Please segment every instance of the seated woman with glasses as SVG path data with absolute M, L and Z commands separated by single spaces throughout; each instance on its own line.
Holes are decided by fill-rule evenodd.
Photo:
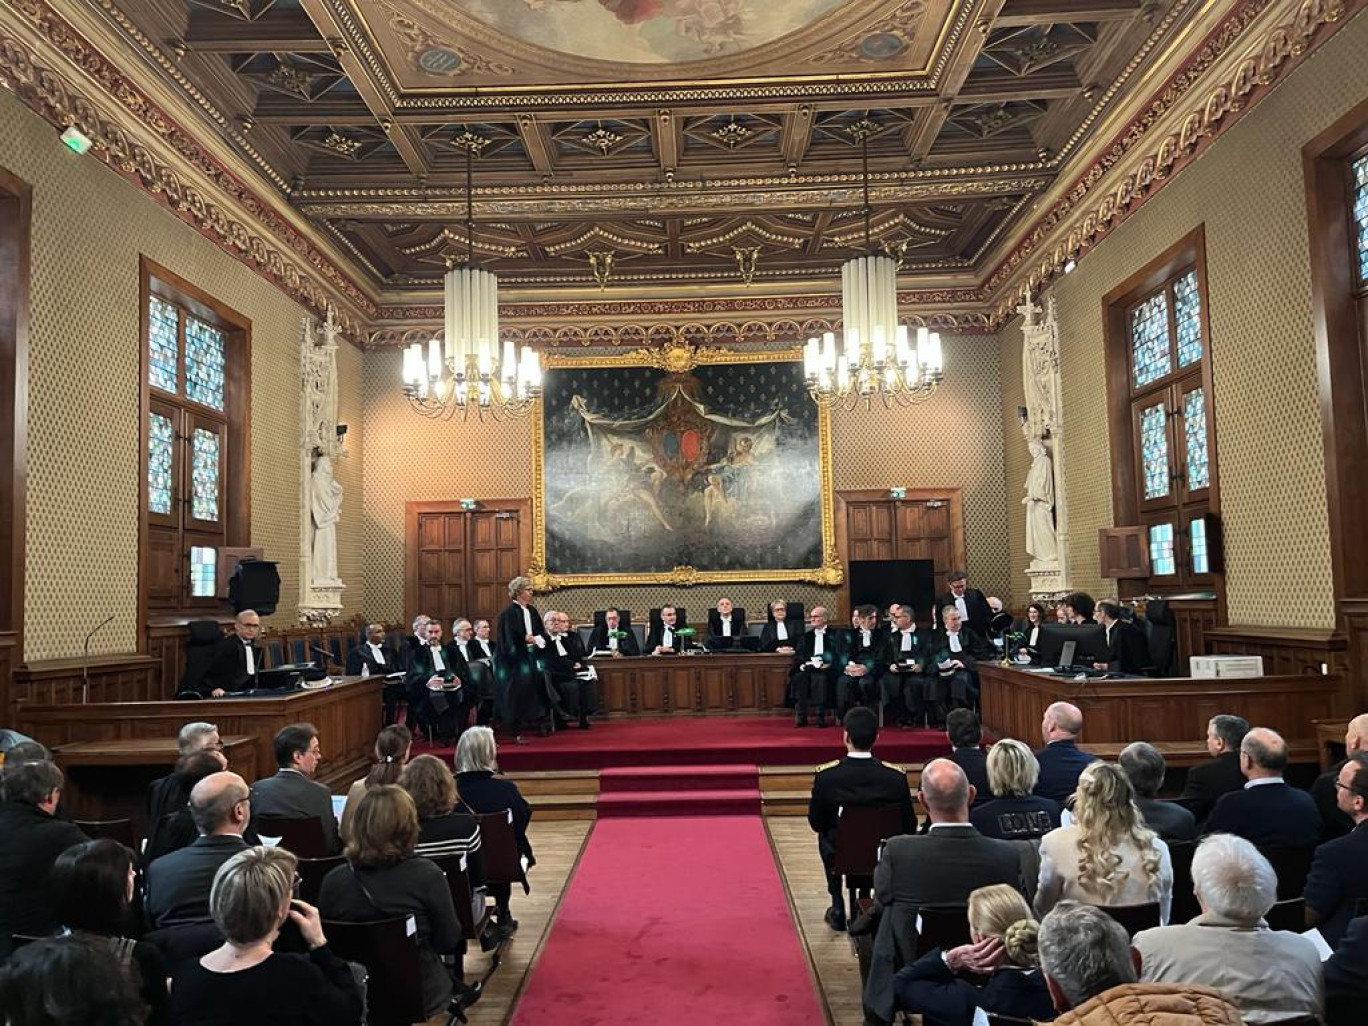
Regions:
M 173 976 L 170 1006 L 174 1023 L 213 1026 L 251 1026 L 266 1022 L 296 1026 L 361 1023 L 363 1011 L 363 997 L 348 965 L 329 950 L 317 908 L 291 897 L 296 878 L 297 858 L 283 848 L 252 847 L 233 856 L 216 872 L 210 895 L 210 911 L 226 942 L 197 961 L 185 961 Z M 309 954 L 274 953 L 272 946 L 287 919 L 297 924 Z

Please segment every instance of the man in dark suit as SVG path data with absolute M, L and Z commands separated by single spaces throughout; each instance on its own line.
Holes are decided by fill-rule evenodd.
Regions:
M 790 685 L 794 697 L 795 727 L 807 727 L 809 722 L 809 708 L 815 707 L 815 725 L 819 728 L 825 727 L 826 710 L 834 704 L 833 695 L 837 669 L 838 645 L 836 632 L 829 629 L 827 610 L 823 607 L 815 605 L 809 614 L 808 621 L 810 629 L 796 641 L 790 679 Z
M 190 798 L 190 811 L 200 835 L 193 843 L 154 860 L 148 867 L 144 909 L 153 930 L 211 921 L 209 902 L 212 883 L 217 871 L 230 857 L 248 848 L 243 836 L 251 815 L 251 792 L 239 774 L 225 771 L 208 776 L 195 785 Z
M 1191 811 L 1200 826 L 1208 816 L 1221 795 L 1244 788 L 1245 779 L 1240 767 L 1240 746 L 1250 726 L 1244 718 L 1230 714 L 1218 714 L 1209 721 L 1207 735 L 1207 749 L 1212 758 L 1210 762 L 1188 769 L 1184 790 L 1177 800 Z
M 1326 1007 L 1325 1026 L 1360 1026 L 1364 1007 L 1368 1004 L 1368 914 L 1353 919 L 1333 955 L 1323 963 Z
M 952 749 L 948 758 L 962 769 L 975 791 L 973 805 L 976 807 L 994 799 L 987 772 L 987 754 L 981 746 L 982 736 L 981 725 L 977 714 L 968 709 L 955 709 L 947 715 L 946 733 Z
M 840 649 L 839 674 L 835 683 L 837 715 L 842 716 L 856 705 L 874 706 L 878 698 L 877 689 L 880 674 L 877 668 L 877 654 L 883 642 L 884 631 L 878 627 L 878 608 L 867 604 L 856 607 L 852 612 L 852 627 L 846 634 Z
M 416 723 L 422 723 L 433 738 L 449 743 L 465 723 L 468 709 L 466 682 L 469 674 L 468 668 L 460 663 L 458 655 L 442 643 L 443 628 L 439 621 L 430 620 L 426 626 L 427 644 L 413 652 L 406 674 L 405 686 L 410 714 Z
M 890 630 L 883 640 L 877 663 L 880 674 L 879 689 L 886 716 L 888 708 L 901 709 L 897 722 L 902 726 L 912 725 L 914 716 L 921 707 L 926 686 L 928 638 L 918 630 L 912 606 L 907 603 L 894 603 L 889 606 Z
M 1344 763 L 1341 762 L 1315 780 L 1310 791 L 1322 818 L 1321 842 L 1347 835 L 1354 827 L 1354 823 L 1339 806 L 1339 790 L 1337 782 Z M 1352 718 L 1346 727 L 1345 742 L 1346 758 L 1368 748 L 1368 712 Z
M 46 936 L 58 927 L 51 897 L 45 885 L 46 878 L 57 857 L 67 849 L 89 839 L 73 824 L 55 817 L 64 780 L 62 771 L 50 761 L 39 760 L 6 767 L 4 775 L 5 799 L 0 805 L 0 954 L 7 953 L 11 935 Z
M 222 751 L 223 746 L 216 724 L 204 722 L 194 722 L 183 725 L 177 736 L 178 760 L 174 773 L 153 780 L 148 789 L 148 815 L 149 831 L 167 816 L 183 809 L 189 799 L 189 792 L 184 783 L 181 773 L 181 763 L 188 757 L 203 750 Z
M 903 833 L 915 830 L 915 818 L 905 771 L 901 767 L 883 763 L 871 754 L 878 734 L 878 716 L 868 707 L 856 707 L 848 712 L 843 721 L 846 757 L 817 767 L 808 809 L 808 823 L 818 835 L 819 854 L 826 872 L 827 886 L 833 903 L 824 916 L 828 926 L 839 932 L 847 928 L 841 877 L 831 872 L 841 808 L 852 806 L 896 805 L 901 809 Z
M 1320 818 L 1314 802 L 1307 793 L 1287 785 L 1281 776 L 1288 762 L 1286 743 L 1277 733 L 1267 728 L 1252 728 L 1243 739 L 1240 749 L 1240 765 L 1247 782 L 1242 790 L 1228 793 L 1220 798 L 1205 824 L 1205 833 L 1225 832 L 1240 835 L 1258 846 L 1311 847 L 1317 843 L 1320 830 Z
M 1095 609 L 1096 621 L 1104 627 L 1105 651 L 1096 658 L 1093 665 L 1095 669 L 1132 674 L 1140 674 L 1147 660 L 1147 655 L 1143 634 L 1133 625 L 1121 619 L 1121 607 L 1115 603 L 1105 600 L 1097 603 Z
M 595 624 L 587 646 L 590 652 L 608 651 L 615 656 L 640 656 L 640 649 L 636 637 L 629 624 L 623 623 L 620 610 L 610 607 L 604 611 L 603 622 Z
M 1179 804 L 1158 799 L 1157 795 L 1164 782 L 1166 763 L 1162 754 L 1152 745 L 1146 742 L 1135 742 L 1123 749 L 1118 758 L 1118 766 L 1130 781 L 1135 791 L 1135 801 L 1145 820 L 1146 825 L 1166 841 L 1193 841 L 1197 835 L 1196 821 L 1191 811 Z
M 347 656 L 345 670 L 348 675 L 357 676 L 365 672 L 370 676 L 380 676 L 399 671 L 400 667 L 393 665 L 393 657 L 385 648 L 386 632 L 383 624 L 374 623 L 366 625 L 365 634 L 365 641 L 351 649 Z
M 252 813 L 287 818 L 315 818 L 320 821 L 328 855 L 336 854 L 342 849 L 329 790 L 312 779 L 321 761 L 321 748 L 317 730 L 312 724 L 303 723 L 285 726 L 276 735 L 273 744 L 279 770 L 275 776 L 256 781 L 251 790 Z
M 1368 824 L 1368 762 L 1368 753 L 1357 752 L 1344 762 L 1336 781 L 1339 806 L 1355 825 L 1348 835 L 1324 843 L 1316 850 L 1305 887 L 1306 915 L 1308 925 L 1317 925 L 1331 947 L 1337 946 L 1362 902 L 1368 898 Z
M 709 648 L 730 648 L 739 646 L 738 639 L 746 635 L 746 625 L 743 612 L 735 609 L 731 599 L 727 597 L 718 598 L 716 607 L 708 612 L 708 627 L 707 642 Z
M 577 633 L 572 630 L 569 616 L 563 612 L 552 610 L 543 618 L 547 628 L 546 669 L 552 688 L 567 719 L 576 719 L 581 729 L 590 729 L 589 716 L 597 710 L 594 679 L 584 679 L 581 675 L 589 671 L 587 656 Z
M 993 613 L 985 596 L 980 590 L 967 587 L 967 575 L 963 569 L 951 570 L 948 579 L 949 590 L 938 597 L 933 609 L 933 623 L 942 623 L 935 619 L 946 605 L 953 605 L 959 610 L 963 625 L 982 637 L 987 638 Z
M 233 635 L 225 638 L 216 646 L 214 656 L 200 684 L 202 692 L 210 697 L 221 697 L 227 693 L 237 693 L 255 687 L 257 675 L 261 667 L 261 655 L 254 645 L 261 632 L 260 618 L 255 610 L 242 610 L 235 618 Z
M 1076 788 L 1079 775 L 1097 757 L 1077 747 L 1077 738 L 1083 726 L 1083 716 L 1077 706 L 1064 702 L 1055 702 L 1046 709 L 1042 722 L 1042 735 L 1046 746 L 1035 752 L 1039 767 L 1039 776 L 1034 793 L 1064 805 Z
M 660 609 L 659 619 L 650 625 L 645 646 L 645 653 L 659 655 L 680 653 L 684 646 L 684 639 L 677 633 L 683 625 L 677 623 L 677 612 L 675 606 L 667 605 Z

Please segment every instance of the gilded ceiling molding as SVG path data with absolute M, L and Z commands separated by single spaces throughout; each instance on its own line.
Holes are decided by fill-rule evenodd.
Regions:
M 95 100 L 78 89 L 64 74 L 6 26 L 0 25 L 0 83 L 58 130 L 74 125 L 93 140 L 92 154 L 145 191 L 189 225 L 320 316 L 331 306 L 336 307 L 343 330 L 353 340 L 363 336 L 365 319 L 374 316 L 377 306 L 368 294 L 280 215 L 270 201 L 255 193 L 216 160 L 81 34 L 40 0 L 18 0 L 13 6 L 37 34 L 103 89 L 104 96 Z M 134 136 L 144 131 L 172 150 L 207 189 L 202 189 Z M 230 206 L 246 212 L 275 239 L 256 231 L 230 211 Z M 102 99 L 110 100 L 112 111 L 102 106 Z
M 1184 96 L 1202 75 L 1235 49 L 1232 44 L 1250 20 L 1238 14 L 1214 33 L 1109 153 L 1110 166 L 1097 162 L 1065 198 L 1048 213 L 985 282 L 990 323 L 996 328 L 1010 319 L 1027 291 L 1036 292 L 1059 274 L 1068 260 L 1082 260 L 1088 249 L 1135 212 L 1185 166 L 1257 103 L 1274 85 L 1366 4 L 1368 0 L 1287 0 L 1274 8 L 1273 23 L 1218 74 L 1216 79 L 1190 98 Z M 1162 117 L 1171 128 L 1155 139 L 1150 131 Z M 1267 0 L 1255 0 L 1249 5 L 1260 10 L 1274 5 Z M 1132 144 L 1150 133 L 1143 150 Z

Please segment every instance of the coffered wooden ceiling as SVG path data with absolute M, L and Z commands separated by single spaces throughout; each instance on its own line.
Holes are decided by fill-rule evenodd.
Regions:
M 126 0 L 117 7 L 142 33 L 171 47 L 180 74 L 234 120 L 232 133 L 270 181 L 351 256 L 382 293 L 414 295 L 436 288 L 443 268 L 465 259 L 465 152 L 475 153 L 476 257 L 510 287 L 586 286 L 611 252 L 610 282 L 670 287 L 740 280 L 749 261 L 756 281 L 819 281 L 865 247 L 859 136 L 866 132 L 872 185 L 871 244 L 899 255 L 909 285 L 968 285 L 982 280 L 988 250 L 1029 216 L 1033 199 L 1069 167 L 1068 159 L 1130 87 L 1137 54 L 1180 31 L 1187 17 L 1160 17 L 1180 0 L 196 0 Z

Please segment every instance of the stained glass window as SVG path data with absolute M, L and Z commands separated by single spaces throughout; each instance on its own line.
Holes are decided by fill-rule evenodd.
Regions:
M 1169 374 L 1171 370 L 1171 360 L 1168 329 L 1168 310 L 1167 293 L 1162 291 L 1138 305 L 1131 313 L 1131 346 L 1133 383 L 1135 387 L 1142 387 Z
M 192 513 L 195 519 L 206 521 L 217 521 L 219 517 L 220 440 L 218 434 L 197 427 L 193 433 L 192 448 Z
M 175 306 L 154 295 L 149 300 L 149 383 L 152 387 L 174 393 L 178 391 L 178 327 L 179 311 Z
M 186 383 L 185 394 L 188 399 L 219 410 L 223 410 L 223 400 L 225 365 L 225 345 L 223 332 L 212 326 L 194 317 L 188 317 L 186 324 Z
M 1174 544 L 1174 527 L 1172 523 L 1152 524 L 1149 529 L 1149 538 L 1152 575 L 1171 575 L 1176 573 L 1176 562 Z
M 1142 410 L 1140 419 L 1141 449 L 1143 464 L 1144 498 L 1148 500 L 1168 496 L 1170 489 L 1169 452 L 1166 423 L 1168 418 L 1162 402 Z
M 1189 491 L 1207 488 L 1210 484 L 1210 474 L 1204 389 L 1199 387 L 1186 393 L 1183 402 L 1186 467 L 1186 485 Z
M 216 573 L 216 548 L 204 546 L 192 546 L 190 550 L 190 577 L 192 597 L 213 597 L 215 593 Z
M 1189 536 L 1192 566 L 1192 572 L 1196 574 L 1206 574 L 1210 572 L 1210 557 L 1207 536 L 1207 526 L 1205 517 L 1196 517 L 1189 523 Z
M 149 511 L 156 514 L 170 515 L 172 511 L 173 493 L 172 473 L 173 457 L 173 425 L 169 418 L 153 411 L 150 416 L 148 463 L 148 493 Z
M 1201 332 L 1201 301 L 1198 286 L 1196 271 L 1192 269 L 1174 282 L 1174 303 L 1176 326 L 1178 362 L 1179 367 L 1186 367 L 1200 360 L 1203 354 L 1203 342 Z
M 1355 228 L 1356 246 L 1358 258 L 1358 274 L 1361 282 L 1368 283 L 1368 154 L 1354 162 L 1352 166 L 1354 185 L 1352 212 Z

